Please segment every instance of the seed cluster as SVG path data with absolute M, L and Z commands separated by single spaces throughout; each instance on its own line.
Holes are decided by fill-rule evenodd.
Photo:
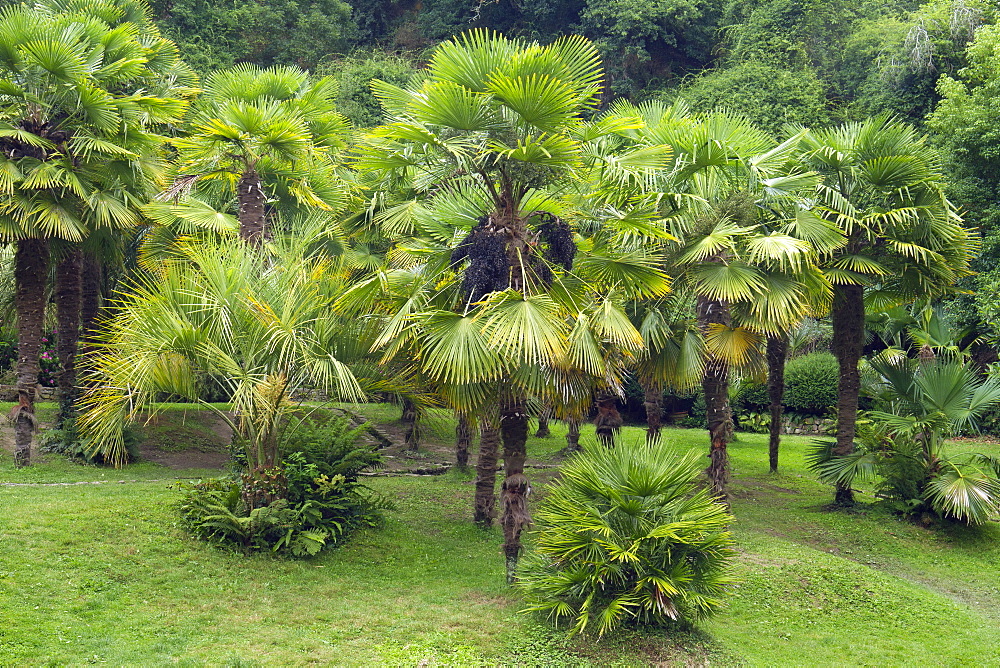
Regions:
M 468 259 L 468 265 L 464 273 L 462 287 L 466 298 L 471 302 L 478 302 L 490 293 L 510 288 L 512 274 L 517 271 L 519 276 L 522 268 L 514 266 L 508 249 L 511 233 L 506 227 L 496 225 L 490 217 L 484 216 L 455 249 L 451 256 L 451 264 L 456 265 Z M 571 229 L 567 223 L 549 213 L 542 213 L 543 223 L 538 226 L 539 237 L 544 243 L 544 251 L 540 253 L 534 249 L 535 243 L 525 243 L 526 254 L 521 261 L 526 280 L 534 285 L 549 286 L 554 278 L 549 263 L 571 270 L 576 250 Z
M 480 301 L 484 296 L 492 292 L 505 290 L 509 287 L 511 266 L 507 254 L 504 230 L 498 228 L 486 217 L 481 217 L 479 222 L 451 254 L 451 264 L 457 264 L 468 259 L 469 264 L 464 273 L 463 290 L 470 302 Z
M 550 214 L 545 214 L 546 218 L 544 223 L 538 227 L 542 238 L 547 244 L 546 256 L 551 262 L 560 266 L 567 270 L 572 269 L 573 263 L 577 248 L 573 240 L 573 234 L 568 224 L 561 219 Z

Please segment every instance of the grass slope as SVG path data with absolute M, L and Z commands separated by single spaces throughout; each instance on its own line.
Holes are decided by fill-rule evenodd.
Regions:
M 918 665 L 1000 665 L 1000 626 L 993 602 L 1000 591 L 1000 530 L 995 524 L 973 531 L 919 528 L 866 505 L 853 514 L 825 510 L 831 493 L 805 472 L 802 457 L 807 439 L 789 437 L 783 441 L 782 474 L 767 474 L 764 436 L 743 435 L 732 445 L 734 530 L 739 544 L 741 581 L 726 612 L 691 633 L 669 634 L 661 630 L 569 642 L 537 620 L 517 614 L 517 596 L 504 585 L 499 531 L 483 532 L 470 525 L 471 475 L 377 478 L 371 483 L 398 504 L 383 530 L 363 532 L 341 548 L 307 562 L 237 556 L 191 540 L 178 528 L 172 506 L 178 494 L 161 481 L 58 486 L 0 487 L 0 665 L 109 663 L 135 665 L 586 665 L 749 665 L 753 666 Z M 0 481 L 144 480 L 192 475 L 141 463 L 122 472 L 83 467 L 54 459 L 25 471 L 15 471 L 6 452 L 0 457 Z M 703 432 L 670 429 L 665 434 L 681 450 L 705 447 Z M 553 437 L 528 444 L 537 459 L 548 460 L 564 444 L 558 424 Z M 370 406 L 386 421 L 398 418 L 398 410 Z M 448 416 L 440 416 L 440 439 L 448 435 Z M 626 428 L 625 438 L 641 437 L 641 430 Z M 551 471 L 531 471 L 538 480 Z

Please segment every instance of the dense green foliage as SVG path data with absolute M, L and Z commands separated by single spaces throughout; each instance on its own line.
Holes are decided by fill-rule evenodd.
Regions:
M 812 71 L 788 69 L 761 62 L 751 61 L 729 68 L 712 71 L 685 84 L 670 94 L 686 100 L 696 111 L 707 111 L 721 107 L 748 115 L 758 126 L 775 134 L 780 134 L 786 124 L 817 126 L 828 123 L 830 118 L 822 82 Z
M 186 524 L 196 535 L 247 551 L 267 550 L 299 556 L 311 556 L 326 548 L 337 544 L 358 527 L 372 526 L 379 522 L 387 503 L 358 480 L 358 473 L 381 466 L 381 456 L 357 440 L 366 428 L 350 429 L 347 418 L 335 418 L 323 423 L 301 418 L 288 426 L 280 468 L 258 469 L 244 475 L 242 479 L 215 479 L 189 484 L 179 483 L 184 495 L 179 508 Z
M 312 69 L 325 58 L 345 52 L 356 32 L 350 5 L 342 0 L 255 0 L 241 3 L 221 2 L 214 0 L 152 0 L 150 4 L 155 17 L 165 35 L 176 42 L 190 65 L 202 73 L 244 62 L 251 62 L 262 66 L 281 65 L 294 65 Z
M 824 414 L 837 403 L 837 383 L 839 375 L 837 362 L 834 356 L 827 352 L 817 352 L 807 355 L 794 358 L 787 363 L 785 373 L 785 386 L 784 405 L 794 412 L 814 414 Z
M 543 612 L 557 622 L 566 620 L 576 633 L 594 629 L 601 635 L 629 622 L 664 623 L 701 619 L 719 610 L 732 583 L 732 539 L 727 527 L 733 518 L 697 483 L 702 465 L 695 456 L 680 456 L 662 441 L 649 445 L 636 440 L 613 448 L 592 447 L 561 466 L 561 477 L 551 485 L 537 512 L 537 528 L 534 533 L 535 551 L 526 559 L 520 571 L 518 585 L 528 603 L 528 610 Z
M 376 80 L 402 87 L 406 85 L 413 76 L 419 76 L 413 63 L 409 60 L 399 56 L 375 51 L 369 52 L 356 52 L 350 57 L 325 62 L 317 70 L 317 74 L 328 74 L 336 81 L 337 87 L 335 106 L 338 111 L 349 119 L 355 127 L 373 127 L 383 122 L 384 118 L 382 106 L 374 95 L 371 86 L 372 82 Z

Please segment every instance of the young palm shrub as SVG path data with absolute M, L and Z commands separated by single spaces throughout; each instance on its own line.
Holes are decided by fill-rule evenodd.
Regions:
M 117 467 L 126 463 L 122 429 L 143 414 L 155 413 L 164 394 L 202 403 L 209 409 L 217 410 L 205 400 L 204 377 L 214 378 L 232 398 L 231 414 L 217 411 L 245 446 L 248 469 L 267 469 L 279 464 L 279 436 L 283 422 L 297 409 L 291 395 L 298 388 L 315 387 L 344 400 L 362 398 L 366 388 L 387 389 L 382 376 L 364 381 L 365 364 L 357 376 L 347 364 L 363 335 L 354 325 L 333 315 L 329 308 L 339 287 L 326 260 L 292 255 L 272 259 L 253 246 L 231 240 L 220 245 L 191 243 L 182 248 L 186 260 L 164 263 L 157 275 L 136 283 L 116 304 L 116 316 L 108 320 L 93 359 L 92 385 L 81 401 L 80 431 L 90 451 Z
M 875 480 L 877 494 L 902 512 L 913 516 L 928 512 L 967 524 L 983 524 L 1000 511 L 1000 459 L 980 453 L 947 454 L 944 447 L 944 437 L 959 430 L 975 429 L 977 418 L 1000 401 L 1000 379 L 991 378 L 984 381 L 962 363 L 953 361 L 921 361 L 899 355 L 882 355 L 870 361 L 871 371 L 878 377 L 879 397 L 886 410 L 869 412 L 870 422 L 860 423 L 857 449 L 847 454 L 839 454 L 834 442 L 818 444 L 810 456 L 810 467 L 826 482 L 848 490 L 856 479 Z
M 567 619 L 574 634 L 596 626 L 599 636 L 628 622 L 660 624 L 701 619 L 718 611 L 733 580 L 731 565 L 735 554 L 728 526 L 733 516 L 697 483 L 702 467 L 694 453 L 682 457 L 660 440 L 649 442 L 622 443 L 616 448 L 590 448 L 563 466 L 560 479 L 551 485 L 536 514 L 535 548 L 522 560 L 518 584 L 528 603 L 526 611 L 545 612 L 555 623 Z

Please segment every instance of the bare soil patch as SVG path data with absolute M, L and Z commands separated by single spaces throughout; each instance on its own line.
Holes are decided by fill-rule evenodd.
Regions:
M 140 435 L 139 453 L 141 458 L 172 469 L 188 469 L 197 468 L 220 469 L 225 467 L 230 457 L 229 445 L 232 439 L 232 430 L 221 417 L 208 411 L 195 410 L 191 411 L 167 411 L 147 418 L 138 426 Z

